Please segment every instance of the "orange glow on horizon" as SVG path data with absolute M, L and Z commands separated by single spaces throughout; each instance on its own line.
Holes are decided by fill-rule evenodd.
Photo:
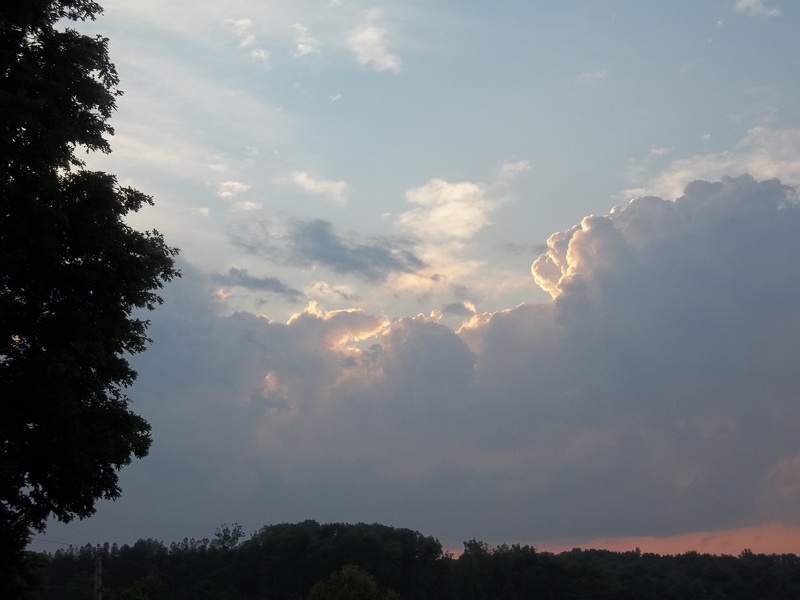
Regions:
M 522 545 L 528 545 L 541 552 L 561 553 L 575 548 L 588 549 L 604 549 L 619 552 L 631 551 L 639 548 L 642 553 L 651 553 L 663 555 L 674 555 L 694 551 L 703 554 L 728 555 L 738 556 L 745 548 L 757 554 L 794 554 L 800 556 L 800 526 L 774 522 L 755 526 L 727 530 L 696 532 L 666 537 L 644 536 L 594 538 L 588 539 L 556 540 L 539 542 L 518 542 Z M 444 550 L 456 558 L 463 553 L 463 547 Z M 513 542 L 487 542 L 491 545 L 510 544 Z
M 701 553 L 738 556 L 745 548 L 757 554 L 793 554 L 800 555 L 800 526 L 777 523 L 769 523 L 760 525 L 736 529 L 690 533 L 666 537 L 654 537 L 650 536 L 611 538 L 597 538 L 588 540 L 556 541 L 532 545 L 539 551 L 547 551 L 557 553 L 577 548 L 592 549 L 606 549 L 614 551 L 629 551 L 638 547 L 643 553 L 670 554 L 680 554 L 692 551 Z

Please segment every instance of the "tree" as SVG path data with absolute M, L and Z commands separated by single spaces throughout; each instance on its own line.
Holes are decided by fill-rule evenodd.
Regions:
M 392 590 L 381 591 L 378 586 L 370 575 L 355 565 L 345 565 L 341 570 L 332 574 L 328 580 L 314 584 L 309 593 L 308 600 L 399 600 L 399 596 Z
M 246 536 L 242 527 L 239 523 L 234 523 L 230 526 L 225 523 L 216 529 L 214 538 L 211 542 L 211 547 L 219 550 L 228 551 L 232 550 L 238 546 L 241 539 Z
M 50 515 L 64 522 L 93 514 L 95 501 L 119 497 L 117 470 L 132 460 L 146 455 L 151 442 L 148 422 L 131 411 L 124 391 L 137 377 L 126 357 L 146 349 L 148 321 L 137 316 L 143 308 L 151 310 L 163 301 L 156 291 L 179 273 L 173 262 L 178 250 L 168 246 L 157 231 L 137 232 L 123 219 L 153 199 L 132 188 L 119 186 L 113 175 L 88 170 L 76 151 L 111 152 L 107 137 L 114 133 L 107 121 L 116 107 L 118 76 L 108 56 L 107 38 L 84 35 L 69 27 L 58 29 L 59 22 L 94 20 L 102 8 L 91 0 L 27 0 L 7 3 L 0 10 L 0 246 L 0 553 L 0 571 L 21 553 L 31 531 L 42 531 Z
M 167 597 L 167 588 L 158 576 L 153 575 L 149 575 L 130 586 L 121 590 L 112 591 L 107 595 L 112 600 L 165 600 Z

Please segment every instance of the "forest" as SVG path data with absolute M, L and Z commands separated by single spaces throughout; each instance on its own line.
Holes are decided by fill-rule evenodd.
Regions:
M 301 523 L 266 525 L 247 539 L 240 525 L 221 525 L 212 539 L 187 539 L 167 545 L 155 539 L 140 540 L 132 545 L 73 546 L 50 553 L 28 554 L 28 598 L 86 600 L 94 598 L 97 560 L 102 562 L 102 598 L 109 600 L 182 600 L 206 598 L 224 600 L 325 599 L 404 600 L 451 599 L 470 600 L 515 599 L 657 599 L 661 600 L 800 599 L 800 557 L 792 554 L 756 554 L 746 549 L 737 556 L 701 554 L 659 555 L 634 550 L 625 552 L 578 548 L 557 554 L 522 545 L 491 546 L 475 539 L 466 542 L 458 557 L 444 551 L 437 539 L 412 530 L 376 524 L 322 524 L 309 520 Z

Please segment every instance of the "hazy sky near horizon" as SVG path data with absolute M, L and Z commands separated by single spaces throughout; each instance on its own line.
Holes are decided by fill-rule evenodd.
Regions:
M 491 2 L 319 0 L 233 0 L 225 3 L 104 0 L 105 16 L 80 28 L 108 36 L 122 87 L 110 156 L 91 156 L 88 163 L 153 196 L 157 204 L 130 219 L 137 228 L 156 228 L 181 251 L 183 278 L 164 289 L 165 305 L 152 314 L 152 348 L 134 360 L 140 378 L 130 391 L 133 407 L 154 426 L 151 454 L 121 472 L 122 498 L 82 523 L 51 525 L 45 538 L 75 543 L 210 536 L 220 523 L 240 522 L 248 532 L 268 523 L 304 520 L 374 522 L 416 529 L 451 546 L 469 538 L 508 542 L 682 535 L 771 525 L 770 532 L 800 524 L 800 203 L 799 4 L 785 0 Z

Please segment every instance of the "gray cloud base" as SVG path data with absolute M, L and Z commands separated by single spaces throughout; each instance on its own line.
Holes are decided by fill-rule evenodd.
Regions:
M 102 508 L 96 526 L 139 527 L 134 536 L 180 537 L 210 530 L 223 521 L 239 521 L 252 528 L 268 522 L 304 519 L 380 522 L 416 528 L 451 544 L 470 538 L 531 541 L 571 537 L 672 534 L 749 525 L 771 520 L 800 522 L 800 371 L 797 367 L 800 325 L 800 211 L 793 188 L 744 176 L 713 182 L 694 181 L 676 202 L 644 197 L 551 237 L 547 250 L 533 265 L 534 274 L 554 295 L 553 301 L 475 317 L 457 332 L 424 318 L 387 319 L 360 311 L 307 311 L 282 324 L 249 314 L 217 315 L 201 275 L 187 266 L 183 280 L 167 290 L 167 304 L 153 318 L 154 347 L 137 360 L 136 406 L 153 424 L 155 442 L 151 457 L 125 471 L 120 509 Z
M 297 301 L 304 297 L 303 293 L 293 288 L 278 278 L 267 276 L 260 277 L 251 275 L 246 269 L 232 267 L 225 273 L 214 274 L 211 278 L 214 282 L 227 287 L 240 287 L 252 290 L 275 294 L 283 297 L 290 301 Z
M 410 244 L 401 239 L 377 238 L 365 240 L 349 239 L 335 232 L 331 222 L 319 219 L 303 220 L 294 218 L 283 235 L 270 234 L 268 224 L 257 220 L 248 220 L 246 230 L 231 236 L 232 243 L 249 253 L 263 256 L 274 262 L 300 266 L 321 266 L 337 274 L 354 275 L 369 281 L 382 281 L 392 273 L 414 273 L 426 265 L 410 248 Z

